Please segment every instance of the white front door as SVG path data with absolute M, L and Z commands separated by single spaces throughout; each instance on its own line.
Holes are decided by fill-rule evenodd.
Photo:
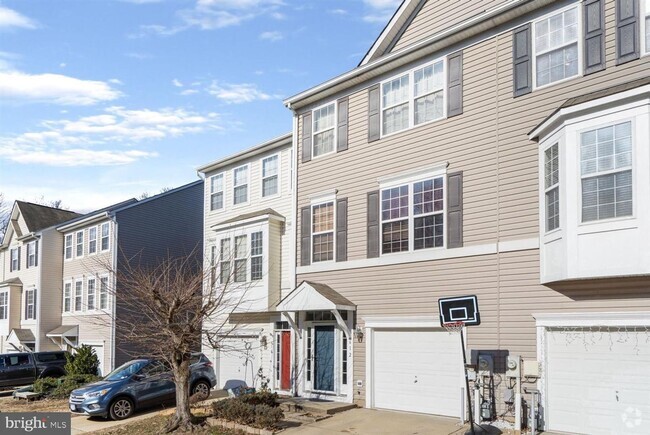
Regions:
M 387 409 L 458 417 L 460 413 L 462 377 L 462 360 L 459 336 L 451 333 L 439 329 L 374 329 L 372 340 L 372 390 L 374 407 Z
M 217 364 L 219 377 L 218 382 L 219 388 L 228 390 L 242 386 L 255 387 L 258 382 L 257 374 L 260 366 L 260 346 L 259 337 L 232 337 L 224 339 L 221 343 L 221 348 L 217 353 L 215 360 Z
M 650 426 L 650 345 L 648 341 L 649 333 L 644 329 L 609 328 L 579 329 L 571 328 L 571 330 L 547 330 L 546 335 L 546 430 L 585 434 L 647 434 Z
M 95 351 L 97 357 L 99 361 L 99 376 L 104 376 L 109 374 L 105 372 L 104 359 L 104 346 L 102 345 L 94 345 L 90 344 L 90 345 Z

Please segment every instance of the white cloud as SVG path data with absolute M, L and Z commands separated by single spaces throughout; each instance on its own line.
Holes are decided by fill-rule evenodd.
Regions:
M 10 9 L 6 7 L 0 6 L 0 30 L 4 29 L 15 28 L 34 29 L 38 27 L 37 23 L 33 20 L 21 14 L 14 10 Z
M 182 91 L 181 90 L 180 95 L 185 96 L 191 95 L 199 93 L 199 91 L 195 89 L 186 89 Z
M 247 103 L 260 100 L 268 100 L 280 97 L 271 95 L 259 90 L 255 84 L 246 83 L 240 84 L 220 84 L 216 81 L 214 81 L 207 90 L 209 94 L 214 96 L 218 99 L 228 104 L 234 104 Z
M 181 87 L 185 86 L 177 79 L 175 78 L 172 80 L 172 84 L 176 87 Z
M 107 81 L 112 84 L 123 85 L 123 82 L 120 80 L 116 78 L 112 78 Z
M 333 9 L 328 11 L 330 14 L 337 15 L 347 15 L 348 13 L 348 11 L 344 9 Z
M 75 120 L 60 120 L 44 121 L 39 130 L 18 135 L 0 137 L 0 158 L 18 163 L 57 166 L 101 166 L 127 164 L 142 159 L 156 157 L 157 152 L 133 148 L 136 144 L 203 132 L 210 130 L 221 130 L 220 117 L 215 113 L 201 114 L 180 108 L 146 109 L 134 110 L 114 105 L 95 115 L 82 117 Z
M 60 68 L 64 68 L 68 65 L 65 63 L 60 63 L 59 66 Z
M 45 102 L 63 105 L 91 105 L 103 101 L 110 101 L 121 97 L 122 93 L 114 89 L 108 84 L 102 81 L 84 80 L 58 74 L 29 74 L 18 71 L 0 71 L 0 97 L 5 100 L 9 100 L 25 102 Z
M 275 42 L 283 39 L 284 37 L 281 32 L 277 31 L 265 31 L 260 34 L 259 37 L 261 40 L 265 40 L 273 42 Z

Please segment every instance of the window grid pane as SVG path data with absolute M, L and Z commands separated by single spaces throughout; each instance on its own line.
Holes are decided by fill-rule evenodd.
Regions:
M 443 181 L 441 177 L 414 183 L 413 186 L 413 211 L 414 215 L 419 215 L 443 211 Z
M 80 311 L 82 310 L 83 290 L 83 283 L 80 281 L 75 283 L 75 311 Z
M 408 239 L 409 235 L 408 226 L 408 220 L 402 220 L 400 221 L 390 222 L 382 224 L 382 253 L 390 253 L 408 251 L 409 247 L 409 243 Z
M 265 197 L 274 195 L 278 193 L 278 156 L 273 156 L 267 158 L 263 160 L 262 165 L 263 179 L 262 184 L 262 196 Z
M 627 122 L 590 131 L 581 134 L 581 171 L 582 175 L 589 175 L 617 169 L 623 169 L 631 167 L 632 161 L 632 147 L 631 122 Z
M 443 214 L 440 214 L 414 218 L 414 249 L 416 250 L 443 246 L 444 238 Z
M 402 218 L 408 216 L 408 185 L 382 190 L 382 202 L 381 206 L 382 212 L 382 221 Z
M 537 22 L 534 27 L 535 33 L 536 75 L 537 85 L 541 86 L 567 78 L 578 74 L 578 36 L 577 7 L 554 15 L 546 19 Z
M 246 258 L 241 260 L 235 260 L 235 272 L 234 281 L 237 282 L 246 282 L 247 272 L 247 262 Z
M 633 211 L 632 202 L 632 171 L 630 170 L 612 174 L 610 174 L 582 179 L 582 221 L 585 222 L 604 219 L 627 216 L 631 216 Z
M 414 87 L 415 105 L 414 109 L 415 125 L 441 118 L 443 117 L 443 86 L 444 82 L 443 71 L 443 62 L 436 63 L 414 71 Z
M 313 262 L 328 261 L 333 260 L 333 231 L 328 233 L 313 235 Z
M 334 128 L 323 132 L 317 133 L 314 136 L 313 154 L 315 158 L 316 157 L 334 151 Z
M 263 269 L 262 271 L 263 240 L 263 236 L 262 232 L 256 232 L 251 234 L 251 280 L 258 280 L 262 279 Z
M 100 309 L 107 309 L 108 307 L 108 277 L 104 277 L 100 278 Z
M 313 233 L 318 233 L 328 231 L 332 231 L 334 227 L 333 219 L 334 213 L 334 202 L 325 203 L 313 206 L 313 227 L 312 229 Z
M 558 145 L 556 144 L 548 148 L 545 152 L 545 188 L 547 189 L 559 183 L 559 166 Z
M 110 224 L 106 223 L 101 225 L 101 233 L 102 237 L 101 242 L 101 247 L 102 251 L 110 249 L 109 248 L 109 225 Z
M 96 280 L 92 279 L 87 281 L 87 309 L 90 310 L 94 310 L 95 308 L 95 281 Z
M 217 210 L 223 208 L 223 192 L 219 192 L 211 194 L 211 211 Z
M 555 229 L 559 228 L 559 187 L 556 187 L 545 193 L 546 201 L 546 231 L 551 231 Z
M 270 176 L 272 177 L 265 178 L 263 181 L 263 196 L 266 197 L 276 195 L 278 192 L 278 177 L 276 176 Z

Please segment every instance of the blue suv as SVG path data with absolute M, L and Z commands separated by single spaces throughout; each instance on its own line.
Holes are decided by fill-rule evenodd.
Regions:
M 130 417 L 135 410 L 175 401 L 175 385 L 172 374 L 168 366 L 157 360 L 149 358 L 140 358 L 127 362 L 110 373 L 100 381 L 89 384 L 72 392 L 69 399 L 69 404 L 71 412 L 95 416 L 109 417 L 114 420 L 120 420 Z M 212 364 L 203 353 L 193 354 L 190 369 L 190 393 L 202 399 L 208 398 L 211 390 L 216 384 L 216 377 Z

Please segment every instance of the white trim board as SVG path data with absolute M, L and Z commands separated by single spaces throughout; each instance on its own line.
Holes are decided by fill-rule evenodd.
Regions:
M 537 327 L 594 327 L 601 326 L 605 327 L 612 326 L 650 326 L 650 312 L 583 312 L 581 313 L 534 313 L 531 315 L 535 318 Z

